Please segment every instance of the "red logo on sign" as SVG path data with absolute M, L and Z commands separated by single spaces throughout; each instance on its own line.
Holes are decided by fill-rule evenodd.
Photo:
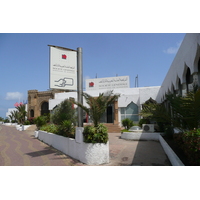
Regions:
M 93 87 L 94 86 L 94 82 L 90 82 L 89 85 L 89 87 Z
M 62 59 L 67 59 L 67 55 L 63 54 L 62 55 Z

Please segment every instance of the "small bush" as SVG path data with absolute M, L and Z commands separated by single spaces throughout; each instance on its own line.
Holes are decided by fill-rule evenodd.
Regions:
M 71 121 L 65 120 L 64 120 L 61 125 L 58 126 L 58 134 L 63 136 L 68 137 L 75 138 L 75 128 Z
M 107 143 L 108 139 L 108 132 L 107 127 L 106 127 L 102 124 L 100 124 L 96 127 L 92 126 L 88 126 L 84 127 L 83 136 L 84 134 L 84 142 L 89 143 Z
M 46 124 L 48 119 L 47 118 L 46 116 L 40 116 L 38 117 L 34 120 L 36 125 L 38 129 L 39 131 L 40 129 L 40 128 Z
M 40 130 L 45 131 L 51 133 L 58 134 L 58 126 L 54 124 L 45 124 L 47 125 L 43 125 L 40 129 Z
M 4 123 L 10 123 L 9 119 L 6 118 L 4 121 Z
M 29 118 L 28 117 L 28 121 L 30 122 L 30 125 L 35 124 L 35 118 L 33 117 Z
M 27 119 L 24 123 L 24 125 L 30 125 L 30 121 L 28 120 Z
M 185 131 L 187 132 L 176 134 L 174 134 L 174 137 L 173 137 L 178 146 L 182 149 L 190 165 L 195 166 L 199 166 L 200 164 L 200 129 L 194 129 L 196 130 Z
M 122 119 L 122 124 L 124 128 L 125 126 L 125 129 L 129 130 L 133 125 L 134 127 L 134 125 L 133 121 L 128 118 L 127 118 L 123 120 Z

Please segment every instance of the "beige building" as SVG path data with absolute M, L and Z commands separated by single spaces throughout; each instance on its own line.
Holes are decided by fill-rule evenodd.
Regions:
M 57 90 L 43 91 L 39 92 L 38 90 L 29 90 L 28 93 L 28 102 L 27 106 L 28 118 L 42 116 L 40 115 L 48 114 L 49 112 L 49 101 L 50 99 L 54 99 L 55 93 L 61 92 L 63 91 Z

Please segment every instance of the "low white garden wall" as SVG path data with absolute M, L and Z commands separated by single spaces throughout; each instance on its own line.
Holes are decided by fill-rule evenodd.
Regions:
M 15 126 L 17 130 L 22 131 L 27 129 L 31 126 L 29 125 L 20 125 L 16 123 L 3 123 L 3 125 L 8 126 Z
M 159 135 L 161 134 L 156 132 L 152 133 L 136 132 L 123 132 L 122 134 L 121 132 L 121 137 L 122 139 L 135 140 L 154 140 L 158 141 L 159 139 Z
M 31 126 L 29 125 L 17 125 L 15 126 L 17 130 L 22 131 L 23 131 L 29 128 Z
M 69 156 L 82 162 L 88 165 L 98 165 L 106 163 L 109 163 L 109 142 L 105 143 L 107 144 L 101 143 L 95 143 L 97 144 L 87 143 L 83 142 L 83 134 L 82 136 L 83 128 L 79 126 L 76 130 L 76 138 L 74 139 L 61 136 L 55 134 L 42 131 L 35 132 L 35 137 L 47 144 L 55 148 Z
M 161 145 L 163 148 L 170 161 L 173 166 L 184 166 L 184 165 L 180 159 L 178 157 L 167 143 L 160 134 L 159 138 L 159 142 L 160 140 Z

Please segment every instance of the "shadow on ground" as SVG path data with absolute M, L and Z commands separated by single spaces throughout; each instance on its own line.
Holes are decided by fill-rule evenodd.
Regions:
M 159 141 L 148 141 L 142 140 L 144 141 L 138 141 L 138 143 L 135 152 L 132 162 L 131 166 L 171 166 L 171 164 L 161 145 Z
M 40 156 L 52 154 L 57 155 L 63 155 L 61 152 L 57 151 L 51 147 L 45 147 L 44 150 L 36 151 L 28 153 L 25 154 L 28 155 L 32 157 L 39 157 Z

